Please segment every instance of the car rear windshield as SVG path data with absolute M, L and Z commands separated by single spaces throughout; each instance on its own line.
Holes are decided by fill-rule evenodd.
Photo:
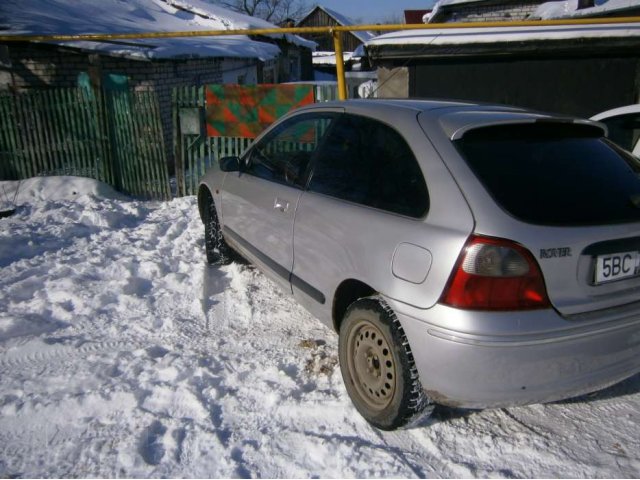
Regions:
M 592 225 L 622 223 L 640 221 L 640 165 L 637 159 L 601 137 L 599 130 L 590 126 L 556 123 L 529 124 L 486 127 L 470 131 L 454 144 L 499 206 L 518 219 L 530 223 L 546 225 Z

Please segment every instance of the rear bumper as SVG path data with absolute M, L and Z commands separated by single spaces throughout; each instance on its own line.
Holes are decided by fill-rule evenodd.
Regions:
M 640 372 L 640 311 L 621 311 L 616 314 L 608 313 L 597 321 L 583 322 L 567 321 L 552 310 L 522 313 L 466 312 L 438 305 L 417 315 L 401 313 L 401 306 L 393 305 L 408 337 L 424 389 L 437 403 L 468 408 L 501 407 L 555 401 L 602 389 Z

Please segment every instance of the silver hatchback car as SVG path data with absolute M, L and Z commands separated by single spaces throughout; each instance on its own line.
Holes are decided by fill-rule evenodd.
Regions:
M 640 372 L 640 165 L 637 159 L 604 138 L 604 128 L 597 123 L 501 106 L 418 100 L 356 100 L 314 105 L 291 112 L 264 132 L 241 158 L 225 157 L 203 177 L 198 193 L 199 211 L 205 225 L 206 252 L 209 263 L 227 263 L 232 248 L 254 263 L 312 313 L 339 332 L 339 359 L 346 388 L 357 409 L 370 423 L 384 430 L 400 427 L 439 404 L 473 408 L 498 407 L 553 401 L 601 389 Z

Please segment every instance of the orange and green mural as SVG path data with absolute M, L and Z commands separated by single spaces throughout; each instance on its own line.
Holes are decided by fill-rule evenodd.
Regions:
M 243 137 L 254 138 L 273 122 L 291 110 L 298 107 L 314 102 L 314 91 L 312 85 L 226 85 L 207 85 L 206 90 L 206 107 L 207 135 L 211 137 Z

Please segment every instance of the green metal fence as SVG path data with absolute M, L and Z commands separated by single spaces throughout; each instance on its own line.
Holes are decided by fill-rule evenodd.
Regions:
M 59 89 L 38 91 L 17 95 L 7 94 L 0 96 L 0 172 L 3 179 L 18 179 L 41 175 L 77 175 L 88 176 L 110 183 L 113 177 L 108 158 L 108 145 L 99 121 L 99 102 L 83 89 Z
M 8 93 L 0 95 L 0 179 L 15 180 L 41 175 L 73 175 L 90 177 L 112 185 L 120 191 L 143 198 L 170 199 L 169 182 L 157 101 L 153 92 L 111 92 L 106 94 L 85 88 L 39 90 L 16 94 Z

